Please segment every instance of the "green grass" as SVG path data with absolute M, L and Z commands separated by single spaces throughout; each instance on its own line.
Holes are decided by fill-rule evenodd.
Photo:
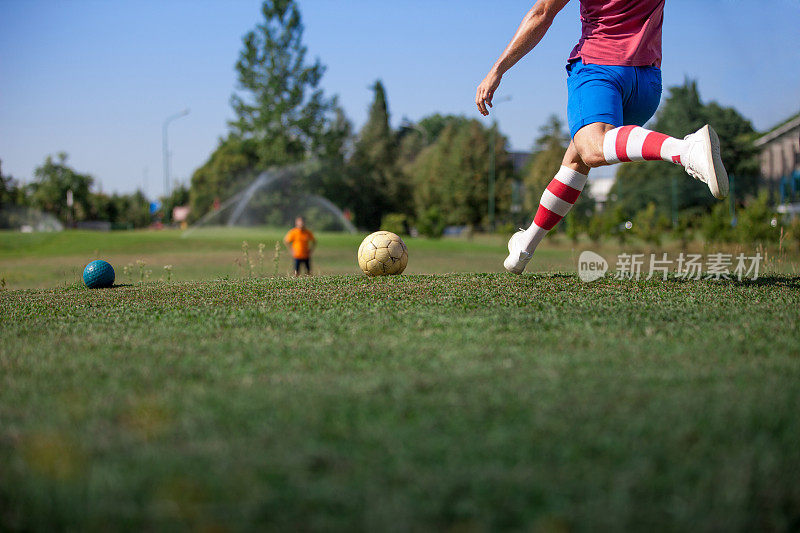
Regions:
M 282 240 L 286 231 L 268 228 L 246 229 L 213 228 L 200 230 L 185 235 L 178 230 L 158 231 L 132 231 L 107 233 L 72 231 L 48 234 L 25 234 L 0 231 L 0 278 L 5 279 L 8 288 L 44 288 L 69 285 L 80 280 L 83 267 L 92 259 L 103 258 L 115 267 L 118 283 L 141 281 L 143 273 L 147 280 L 167 280 L 164 265 L 172 265 L 171 281 L 182 281 L 281 275 L 289 274 L 291 267 L 290 258 L 281 244 L 275 270 L 275 243 Z M 442 273 L 458 271 L 497 271 L 502 269 L 502 260 L 505 254 L 505 237 L 499 236 L 478 236 L 472 239 L 450 239 L 436 240 L 407 238 L 413 257 L 407 270 L 407 274 Z M 323 274 L 358 274 L 356 251 L 365 234 L 319 233 L 317 237 L 319 242 L 313 261 L 315 272 Z M 559 260 L 571 261 L 569 251 L 555 253 Z M 542 256 L 546 261 L 553 253 L 545 251 Z M 243 252 L 243 242 L 247 243 L 247 261 Z M 265 246 L 259 256 L 259 244 Z M 138 262 L 146 263 L 141 269 Z
M 115 267 L 117 283 L 131 283 L 142 280 L 191 281 L 287 275 L 292 266 L 284 247 L 280 246 L 277 267 L 275 261 L 275 243 L 283 238 L 285 230 L 272 228 L 207 228 L 185 234 L 177 230 L 153 231 L 148 230 L 109 232 L 70 231 L 46 234 L 26 234 L 0 230 L 0 283 L 11 289 L 64 287 L 80 281 L 83 268 L 90 260 L 103 258 Z M 478 235 L 471 238 L 447 238 L 439 240 L 405 237 L 410 256 L 406 274 L 441 274 L 457 272 L 501 272 L 508 235 Z M 563 235 L 551 235 L 540 245 L 528 270 L 542 272 L 575 272 L 577 259 L 581 251 L 589 249 L 600 253 L 612 263 L 619 252 L 632 253 L 668 252 L 674 260 L 680 251 L 678 243 L 668 241 L 656 251 L 641 242 L 632 241 L 622 246 L 613 241 L 572 243 Z M 313 259 L 315 272 L 327 275 L 351 275 L 359 273 L 355 253 L 364 236 L 335 233 L 318 233 L 319 245 Z M 761 271 L 785 274 L 800 274 L 800 254 L 796 248 L 788 249 L 788 244 L 782 248 L 775 247 L 761 251 L 769 257 Z M 694 241 L 688 251 L 705 254 L 722 251 L 754 255 L 755 247 L 708 245 Z M 243 251 L 243 242 L 248 244 L 246 262 Z M 164 270 L 165 265 L 172 265 L 171 274 Z M 260 243 L 264 246 L 262 254 L 258 253 Z
M 688 530 L 697 531 L 798 530 L 800 521 L 800 277 L 770 276 L 753 282 L 601 281 L 584 285 L 573 275 L 450 274 L 374 279 L 352 276 L 136 283 L 108 290 L 87 290 L 74 283 L 46 290 L 0 290 L 0 529 L 43 530 L 439 530 Z M 476 242 L 472 254 L 497 244 Z

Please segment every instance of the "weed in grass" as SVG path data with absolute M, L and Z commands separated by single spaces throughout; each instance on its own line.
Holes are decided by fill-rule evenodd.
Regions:
M 164 268 L 166 275 L 166 280 L 167 282 L 171 281 L 171 277 L 173 268 L 173 265 L 165 265 Z
M 258 277 L 264 277 L 264 258 L 265 260 L 264 252 L 266 245 L 263 243 L 258 243 Z
M 254 261 L 250 258 L 249 253 L 249 245 L 247 241 L 242 241 L 243 267 L 244 271 L 246 268 L 248 278 L 253 278 L 254 276 L 255 266 Z
M 144 283 L 145 278 L 149 276 L 148 271 L 146 268 L 147 262 L 139 258 L 136 262 L 139 272 L 139 281 Z
M 273 261 L 273 277 L 278 277 L 280 261 L 281 252 L 282 250 L 280 241 L 276 240 L 274 248 Z

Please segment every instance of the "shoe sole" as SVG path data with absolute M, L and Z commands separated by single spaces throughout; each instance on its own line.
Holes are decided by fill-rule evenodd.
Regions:
M 507 266 L 507 262 L 511 261 L 515 260 L 514 259 L 510 253 L 509 256 L 505 259 L 503 263 L 504 269 L 508 272 L 512 274 L 519 275 L 521 275 L 527 265 L 523 265 L 522 269 L 518 269 L 511 267 Z
M 713 169 L 714 175 L 710 177 L 708 184 L 710 190 L 713 196 L 718 199 L 724 198 L 728 195 L 729 189 L 729 183 L 728 176 L 721 159 L 719 155 L 720 151 L 719 139 L 714 129 L 707 125 L 701 130 L 708 144 L 707 149 L 709 168 Z

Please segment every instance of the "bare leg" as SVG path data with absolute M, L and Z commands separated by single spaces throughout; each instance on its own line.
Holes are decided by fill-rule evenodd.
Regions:
M 603 145 L 606 132 L 613 130 L 616 127 L 608 123 L 596 122 L 583 127 L 575 135 L 570 145 L 584 164 L 586 171 L 581 170 L 576 168 L 574 169 L 584 174 L 588 173 L 588 168 L 594 168 L 611 164 L 606 161 L 604 156 Z M 571 150 L 568 147 L 567 156 Z
M 575 146 L 574 141 L 571 141 L 562 160 L 562 165 L 581 174 L 588 175 L 590 167 L 584 163 Z

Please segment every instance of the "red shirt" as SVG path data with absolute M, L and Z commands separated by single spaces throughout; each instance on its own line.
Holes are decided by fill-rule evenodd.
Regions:
M 664 4 L 665 0 L 580 0 L 580 11 L 582 26 L 582 36 L 569 57 L 570 61 L 580 58 L 586 64 L 625 66 L 661 66 L 661 38 Z

